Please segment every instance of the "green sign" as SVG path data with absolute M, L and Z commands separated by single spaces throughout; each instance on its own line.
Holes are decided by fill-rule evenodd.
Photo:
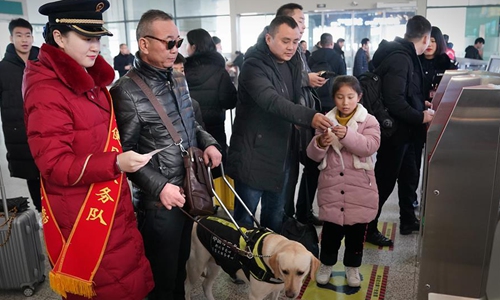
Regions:
M 23 14 L 22 2 L 8 1 L 4 0 L 0 0 L 0 14 L 20 15 L 22 16 Z
M 500 7 L 490 7 L 486 6 L 484 7 L 468 7 L 466 11 L 466 27 L 465 36 L 470 37 L 478 37 L 482 35 L 480 32 L 482 27 L 484 27 L 484 38 L 491 37 L 499 37 L 500 11 Z

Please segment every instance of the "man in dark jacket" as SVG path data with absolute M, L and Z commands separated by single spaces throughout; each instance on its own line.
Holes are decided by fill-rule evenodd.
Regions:
M 304 55 L 306 62 L 308 61 L 311 55 L 311 53 L 307 48 L 307 42 L 305 40 L 301 40 L 300 42 L 300 46 L 299 51 L 301 51 Z
M 344 61 L 344 65 L 346 68 L 345 55 L 345 54 L 343 50 L 342 50 L 344 46 L 345 42 L 345 39 L 341 38 L 339 38 L 336 43 L 335 42 L 333 49 L 341 56 L 343 63 Z
M 180 210 L 185 201 L 182 189 L 185 173 L 180 147 L 176 145 L 155 109 L 144 93 L 129 76 L 124 76 L 117 81 L 111 90 L 116 112 L 117 123 L 124 151 L 133 150 L 139 153 L 148 153 L 156 149 L 166 148 L 154 156 L 148 164 L 135 173 L 127 174 L 134 185 L 134 192 L 138 211 L 138 223 L 144 240 L 146 255 L 151 264 L 156 288 L 147 296 L 149 300 L 166 299 L 184 299 L 184 282 L 186 278 L 186 262 L 189 256 L 190 240 L 192 221 Z M 205 164 L 211 161 L 214 167 L 219 166 L 221 159 L 220 148 L 216 141 L 195 122 L 193 110 L 185 78 L 181 73 L 171 71 L 182 41 L 179 37 L 179 31 L 170 15 L 160 10 L 150 10 L 143 14 L 139 22 L 136 32 L 139 49 L 134 62 L 133 70 L 151 89 L 182 139 L 182 146 L 186 149 L 196 146 L 204 151 Z
M 416 162 L 417 145 L 422 145 L 418 141 L 425 132 L 425 124 L 432 120 L 434 114 L 424 109 L 431 104 L 425 101 L 423 90 L 423 73 L 418 56 L 424 52 L 430 41 L 431 24 L 424 17 L 417 15 L 410 19 L 406 26 L 406 32 L 404 40 L 398 37 L 392 42 L 382 41 L 374 55 L 373 60 L 374 67 L 378 69 L 377 73 L 382 77 L 382 93 L 384 103 L 391 115 L 397 121 L 397 130 L 390 138 L 382 139 L 380 148 L 377 154 L 377 161 L 375 167 L 375 173 L 379 194 L 379 209 L 377 217 L 369 224 L 366 241 L 381 246 L 392 246 L 392 241 L 381 234 L 377 228 L 378 219 L 385 202 L 392 192 L 397 181 L 400 212 L 400 233 L 406 235 L 419 230 L 419 222 L 415 215 L 413 204 L 419 179 L 419 174 Z
M 358 77 L 362 74 L 368 71 L 368 65 L 370 56 L 369 53 L 369 48 L 370 40 L 367 38 L 363 38 L 361 41 L 361 46 L 358 50 L 355 56 L 353 68 L 353 76 Z
M 319 176 L 318 164 L 307 156 L 306 149 L 315 132 L 314 128 L 308 127 L 296 127 L 292 129 L 294 137 L 297 142 L 293 144 L 299 149 L 292 151 L 291 161 L 295 163 L 290 167 L 289 182 L 284 191 L 285 207 L 285 214 L 289 217 L 295 217 L 299 222 L 306 223 L 313 223 L 320 226 L 322 223 L 313 213 L 313 203 L 317 187 L 318 176 Z M 321 103 L 314 89 L 322 87 L 327 81 L 316 72 L 311 71 L 308 64 L 308 59 L 302 49 L 302 41 L 297 51 L 300 55 L 302 66 L 302 96 L 299 103 L 306 107 L 314 109 L 317 111 L 321 111 Z M 296 3 L 287 3 L 278 8 L 275 16 L 287 16 L 291 17 L 297 22 L 301 36 L 302 37 L 306 27 L 305 17 L 302 6 Z M 298 161 L 304 166 L 296 202 L 295 199 L 295 191 L 299 175 L 300 165 L 294 162 Z
M 482 54 L 482 50 L 485 43 L 485 42 L 484 38 L 480 37 L 475 40 L 474 45 L 469 45 L 465 50 L 465 58 L 483 60 Z
M 119 77 L 121 77 L 125 75 L 131 68 L 134 60 L 134 56 L 130 53 L 127 45 L 123 43 L 124 44 L 120 44 L 120 53 L 116 56 L 114 58 L 114 69 L 118 71 L 119 73 Z
M 297 48 L 301 35 L 297 24 L 293 18 L 286 16 L 279 16 L 272 21 L 264 38 L 259 40 L 246 54 L 244 67 L 239 78 L 239 94 L 228 157 L 229 166 L 228 173 L 235 181 L 236 190 L 251 211 L 255 213 L 259 201 L 262 197 L 261 225 L 280 233 L 285 200 L 283 191 L 287 185 L 290 167 L 297 162 L 291 161 L 290 157 L 295 156 L 290 149 L 296 149 L 292 135 L 294 125 L 317 128 L 325 130 L 332 125 L 328 118 L 312 109 L 300 104 L 302 75 L 302 63 Z M 252 219 L 237 201 L 234 210 L 236 220 L 242 224 L 252 225 Z
M 35 164 L 28 145 L 24 120 L 23 101 L 21 89 L 26 61 L 37 59 L 39 48 L 33 46 L 32 25 L 26 20 L 20 18 L 12 20 L 9 24 L 10 38 L 11 43 L 7 47 L 4 59 L 0 63 L 0 102 L 1 114 L 5 143 L 7 151 L 7 158 L 11 177 L 14 177 L 26 179 L 31 198 L 37 210 L 41 212 L 41 202 L 39 172 Z
M 346 75 L 346 70 L 345 65 L 341 57 L 333 48 L 334 44 L 332 35 L 328 33 L 322 33 L 320 40 L 321 48 L 314 52 L 312 54 L 308 62 L 309 66 L 311 66 L 311 70 L 316 72 L 323 71 L 329 71 L 336 74 L 333 76 L 342 75 Z M 330 78 L 326 84 L 316 90 L 321 100 L 322 112 L 325 113 L 334 108 L 334 102 L 332 96 L 332 90 L 333 78 Z

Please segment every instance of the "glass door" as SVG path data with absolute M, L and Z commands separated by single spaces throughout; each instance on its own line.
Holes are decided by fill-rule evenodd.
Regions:
M 332 34 L 335 42 L 338 38 L 343 38 L 345 42 L 343 49 L 347 67 L 347 74 L 352 74 L 352 68 L 355 55 L 360 46 L 360 43 L 363 38 L 369 38 L 371 42 L 370 49 L 370 57 L 376 50 L 380 42 L 384 39 L 391 41 L 397 36 L 403 37 L 405 32 L 405 27 L 408 19 L 415 15 L 416 7 L 414 10 L 404 11 L 369 11 L 331 12 L 308 13 L 309 19 L 307 32 L 309 33 L 308 45 L 310 50 L 320 39 L 321 34 L 326 33 Z

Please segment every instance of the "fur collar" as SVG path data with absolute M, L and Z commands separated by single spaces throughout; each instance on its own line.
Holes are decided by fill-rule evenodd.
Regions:
M 39 61 L 54 71 L 60 80 L 77 94 L 82 94 L 92 89 L 96 86 L 103 88 L 112 83 L 115 76 L 113 68 L 105 61 L 103 57 L 99 55 L 96 60 L 94 66 L 86 69 L 82 68 L 78 63 L 63 51 L 53 46 L 47 44 L 43 44 L 39 56 Z
M 352 118 L 348 121 L 347 125 L 348 131 L 352 131 L 357 132 L 358 128 L 359 128 L 358 123 L 365 122 L 368 115 L 367 111 L 362 105 L 358 103 L 356 111 Z M 352 154 L 354 167 L 356 169 L 374 170 L 374 164 L 371 157 L 367 157 L 365 162 L 361 162 L 358 156 Z M 334 135 L 334 139 L 331 146 L 335 152 L 339 155 L 343 171 L 345 167 L 341 150 L 343 146 L 340 141 L 336 135 Z M 339 110 L 335 107 L 325 115 L 332 120 L 336 120 L 336 116 Z M 322 170 L 327 167 L 327 161 L 325 156 L 320 164 L 319 169 Z M 331 132 L 330 127 L 327 131 Z

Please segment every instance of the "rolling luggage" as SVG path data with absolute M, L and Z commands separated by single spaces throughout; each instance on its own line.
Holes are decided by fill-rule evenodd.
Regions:
M 0 212 L 0 289 L 18 289 L 22 290 L 23 294 L 28 297 L 34 294 L 36 285 L 45 280 L 45 266 L 44 262 L 45 258 L 42 248 L 40 233 L 40 227 L 37 220 L 35 211 L 29 209 L 18 213 L 15 208 L 8 212 L 5 188 L 0 169 L 0 189 L 3 207 L 3 212 Z

